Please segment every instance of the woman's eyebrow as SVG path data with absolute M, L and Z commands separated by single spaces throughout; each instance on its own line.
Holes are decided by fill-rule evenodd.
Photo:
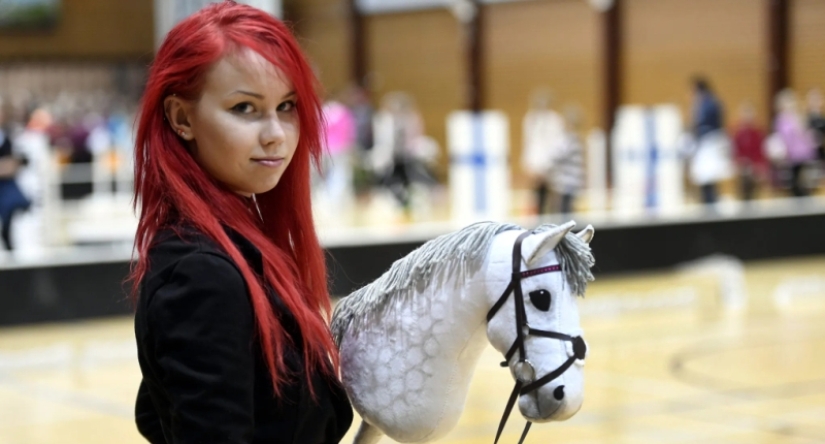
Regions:
M 228 95 L 238 94 L 242 94 L 254 97 L 259 99 L 263 99 L 265 97 L 261 94 L 242 90 L 237 90 L 232 92 Z
M 297 95 L 296 91 L 291 91 L 284 95 L 282 99 L 292 98 L 293 97 Z

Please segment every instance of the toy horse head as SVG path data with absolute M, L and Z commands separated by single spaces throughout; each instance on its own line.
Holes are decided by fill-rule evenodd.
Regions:
M 379 278 L 339 302 L 330 325 L 341 355 L 342 381 L 353 405 L 364 420 L 354 441 L 358 444 L 376 444 L 384 434 L 399 442 L 431 442 L 444 436 L 456 425 L 463 409 L 474 369 L 488 341 L 505 356 L 505 362 L 517 382 L 499 430 L 517 401 L 522 415 L 531 422 L 567 419 L 579 410 L 582 402 L 582 365 L 587 347 L 581 335 L 575 297 L 583 294 L 594 262 L 588 243 L 594 232 L 590 226 L 577 235 L 569 233 L 575 222 L 559 226 L 545 225 L 531 231 L 509 224 L 482 222 L 435 238 L 396 262 Z
M 583 295 L 587 281 L 593 279 L 590 269 L 594 261 L 588 245 L 594 234 L 593 228 L 589 226 L 576 235 L 568 234 L 575 224 L 571 222 L 561 226 L 543 226 L 531 232 L 508 232 L 496 237 L 486 264 L 486 276 L 510 276 L 510 282 L 488 279 L 487 295 L 491 305 L 488 314 L 487 335 L 491 344 L 506 357 L 501 366 L 509 366 L 516 385 L 501 426 L 517 398 L 520 412 L 530 422 L 541 422 L 568 419 L 580 409 L 583 399 L 583 363 L 588 349 L 582 337 L 576 298 Z

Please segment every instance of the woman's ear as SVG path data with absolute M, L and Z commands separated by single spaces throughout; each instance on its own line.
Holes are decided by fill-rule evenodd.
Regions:
M 191 103 L 175 95 L 169 95 L 164 100 L 164 110 L 166 119 L 172 128 L 178 136 L 187 141 L 194 140 L 190 118 L 192 110 Z

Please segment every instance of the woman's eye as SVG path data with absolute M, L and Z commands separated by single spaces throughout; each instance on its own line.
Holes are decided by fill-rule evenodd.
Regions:
M 290 100 L 290 101 L 283 102 L 283 103 L 279 105 L 278 110 L 280 112 L 290 112 L 294 110 L 296 106 L 295 102 Z
M 254 111 L 254 107 L 251 103 L 247 102 L 243 102 L 238 104 L 233 107 L 232 106 L 232 111 L 243 114 L 248 114 Z
M 529 296 L 532 303 L 538 310 L 544 311 L 548 311 L 550 307 L 551 301 L 551 296 L 548 290 L 541 289 L 529 293 Z

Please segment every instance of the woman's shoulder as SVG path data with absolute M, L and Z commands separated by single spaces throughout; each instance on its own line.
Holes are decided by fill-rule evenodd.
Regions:
M 155 235 L 150 247 L 149 252 L 150 257 L 154 257 L 160 255 L 186 255 L 192 253 L 213 253 L 225 255 L 215 242 L 199 229 L 191 225 L 177 225 L 160 229 Z
M 146 292 L 153 293 L 155 289 L 170 281 L 176 274 L 188 279 L 217 278 L 234 282 L 241 278 L 241 272 L 231 259 L 212 239 L 196 228 L 189 226 L 177 226 L 160 230 L 156 235 L 148 252 L 148 258 L 149 268 L 144 279 Z

